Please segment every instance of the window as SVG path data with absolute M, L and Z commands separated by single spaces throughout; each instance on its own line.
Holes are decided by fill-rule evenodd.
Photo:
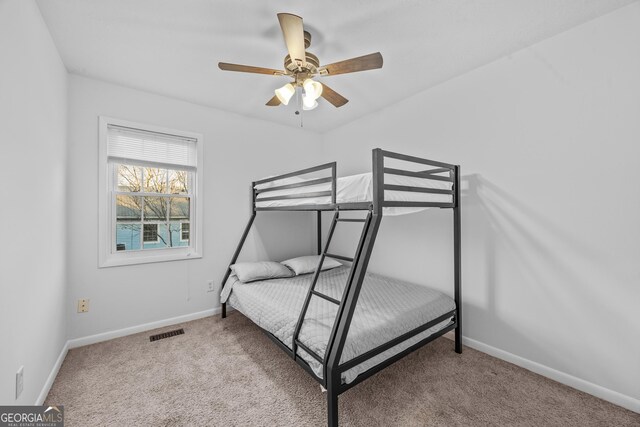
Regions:
M 181 237 L 182 221 L 191 219 L 191 203 L 192 195 L 190 188 L 193 178 L 191 172 L 179 170 L 115 163 L 114 168 L 115 177 L 116 233 L 116 245 L 125 244 L 125 250 L 140 250 L 170 248 L 187 245 Z M 142 227 L 142 236 L 139 231 Z
M 181 223 L 181 240 L 184 241 L 189 241 L 189 223 Z
M 201 135 L 127 122 L 120 120 L 100 117 L 100 263 L 102 267 L 200 257 L 201 230 L 200 223 L 202 217 L 200 196 L 202 139 Z
M 144 224 L 143 235 L 143 243 L 145 243 L 154 242 L 154 243 L 158 242 L 158 224 L 153 223 L 155 224 Z

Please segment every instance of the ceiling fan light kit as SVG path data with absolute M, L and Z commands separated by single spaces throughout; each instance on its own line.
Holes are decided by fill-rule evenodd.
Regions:
M 289 83 L 286 84 L 280 88 L 275 90 L 275 94 L 278 99 L 282 104 L 287 105 L 292 96 L 295 94 L 295 89 L 293 85 Z
M 302 95 L 302 109 L 306 111 L 315 109 L 318 105 L 317 99 L 321 97 L 336 107 L 340 107 L 346 104 L 348 100 L 323 83 L 313 80 L 314 77 L 329 77 L 333 75 L 343 74 L 382 68 L 383 62 L 382 55 L 378 52 L 326 65 L 321 66 L 318 57 L 306 50 L 311 44 L 311 34 L 304 30 L 302 18 L 296 15 L 287 13 L 277 14 L 288 52 L 284 59 L 284 70 L 280 70 L 220 62 L 218 65 L 221 70 L 290 77 L 292 81 L 275 90 L 275 95 L 265 105 L 270 106 L 287 105 L 297 90 L 304 91 Z M 300 106 L 300 97 L 298 97 L 298 109 Z M 296 109 L 296 114 L 300 113 Z
M 318 82 L 314 81 L 310 78 L 304 80 L 303 85 L 306 95 L 316 100 L 321 96 L 322 92 L 322 84 Z
M 315 109 L 318 105 L 317 100 L 312 97 L 305 94 L 302 98 L 303 104 L 303 111 L 307 111 Z

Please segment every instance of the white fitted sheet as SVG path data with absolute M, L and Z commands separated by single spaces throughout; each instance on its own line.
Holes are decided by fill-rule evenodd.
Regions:
M 331 191 L 331 182 L 290 189 L 272 191 L 259 194 L 256 199 L 256 207 L 280 207 L 321 204 L 331 204 L 330 196 L 309 198 L 261 201 L 262 198 L 326 191 Z M 336 181 L 336 199 L 337 203 L 367 202 L 372 200 L 373 188 L 373 176 L 371 172 L 362 174 L 340 177 Z M 385 184 L 452 190 L 452 182 L 403 176 L 399 175 L 385 174 Z M 385 190 L 385 201 L 441 202 L 446 203 L 452 203 L 452 195 L 395 191 Z M 420 211 L 427 208 L 387 207 L 383 209 L 385 215 L 401 215 Z M 256 190 L 270 187 L 306 181 L 299 177 L 294 177 L 255 186 Z

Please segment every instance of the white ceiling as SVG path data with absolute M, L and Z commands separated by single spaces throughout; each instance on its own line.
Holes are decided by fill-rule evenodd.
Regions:
M 287 82 L 284 77 L 225 72 L 216 68 L 219 61 L 281 69 L 286 50 L 276 16 L 279 11 L 300 14 L 313 39 L 309 51 L 318 55 L 322 64 L 380 51 L 384 58 L 384 67 L 380 70 L 322 78 L 334 89 L 351 101 L 339 110 L 323 100 L 316 110 L 304 114 L 305 129 L 324 132 L 452 78 L 627 4 L 634 0 L 362 0 L 342 1 L 136 0 L 39 0 L 38 4 L 66 66 L 70 72 L 283 124 L 299 127 L 294 106 L 267 107 L 263 104 L 273 96 L 273 90 Z

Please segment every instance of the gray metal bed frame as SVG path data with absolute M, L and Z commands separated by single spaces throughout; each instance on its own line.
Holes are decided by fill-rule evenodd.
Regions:
M 266 330 L 268 336 L 327 390 L 328 425 L 332 427 L 338 426 L 338 396 L 342 393 L 412 352 L 451 330 L 455 330 L 455 353 L 462 353 L 461 254 L 460 179 L 460 166 L 387 151 L 378 148 L 372 151 L 373 201 L 350 203 L 336 203 L 336 162 L 329 163 L 253 182 L 251 186 L 251 215 L 227 269 L 222 283 L 225 284 L 240 253 L 258 211 L 317 211 L 317 245 L 320 258 L 296 325 L 291 349 Z M 425 207 L 448 208 L 453 210 L 454 266 L 454 293 L 455 309 L 382 345 L 341 364 L 340 360 L 382 218 L 384 207 Z M 324 357 L 321 357 L 297 340 L 311 297 L 321 297 L 339 306 Z M 341 300 L 337 300 L 314 290 L 326 256 L 352 262 L 346 286 Z M 450 318 L 454 318 L 452 322 L 444 328 L 357 376 L 351 383 L 341 384 L 341 374 L 355 366 Z M 331 182 L 331 190 L 326 191 L 264 197 L 260 201 L 329 197 L 331 202 L 326 204 L 277 207 L 256 207 L 256 199 L 259 194 L 280 190 L 306 187 Z M 354 258 L 328 253 L 329 246 L 338 222 L 363 222 L 363 228 Z M 389 174 L 452 182 L 452 190 L 447 190 L 385 184 L 384 174 Z M 385 201 L 384 190 L 423 193 L 450 194 L 453 198 L 451 203 L 414 201 Z M 330 172 L 330 176 L 256 190 L 257 185 L 320 171 Z M 423 171 L 416 171 L 384 167 L 386 158 L 424 165 L 431 168 Z M 307 363 L 297 353 L 298 346 L 323 365 L 323 379 L 316 376 Z M 322 211 L 335 211 L 324 247 L 322 247 Z M 368 211 L 365 219 L 340 218 L 340 211 Z M 226 303 L 222 303 L 222 317 L 226 318 Z

